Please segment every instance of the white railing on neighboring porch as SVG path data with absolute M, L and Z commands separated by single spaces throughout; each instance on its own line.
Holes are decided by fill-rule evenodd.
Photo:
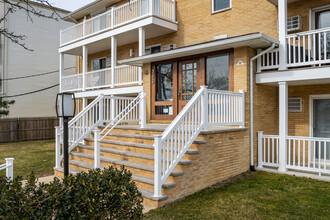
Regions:
M 139 113 L 141 112 L 142 105 L 145 105 L 145 93 L 141 92 L 137 99 L 130 97 L 126 97 L 108 96 L 100 95 L 91 103 L 70 121 L 68 125 L 69 137 L 69 152 L 70 152 L 81 143 L 82 143 L 84 139 L 90 136 L 92 132 L 96 130 L 98 126 L 103 125 L 103 123 L 108 123 L 107 129 L 111 125 L 113 129 L 115 124 L 116 125 L 122 122 L 138 122 L 142 125 L 146 124 L 145 123 L 145 114 Z M 61 168 L 61 162 L 63 159 L 63 154 L 61 150 L 61 146 L 63 138 L 63 128 L 59 127 L 56 127 L 56 147 L 55 151 L 56 157 L 55 168 Z M 141 104 L 138 109 L 136 106 L 136 100 L 138 100 L 137 104 Z M 142 111 L 145 113 L 145 107 Z M 134 106 L 134 108 L 130 107 Z
M 291 34 L 286 36 L 287 44 L 287 67 L 313 66 L 315 65 L 330 64 L 330 28 L 321 29 L 303 32 Z M 276 69 L 279 67 L 279 52 L 278 48 L 264 55 L 258 59 L 258 72 L 265 70 Z
M 109 10 L 101 14 L 84 21 L 74 26 L 64 30 L 61 30 L 61 40 L 60 38 L 61 45 L 93 35 L 106 30 L 113 29 L 126 24 L 143 18 L 147 16 L 153 15 L 158 16 L 164 19 L 175 22 L 175 0 L 134 0 L 121 5 L 114 7 L 110 8 Z
M 224 91 L 209 90 L 204 86 L 198 91 L 164 132 L 162 135 L 155 136 L 155 141 L 154 145 L 155 151 L 154 197 L 161 197 L 161 187 L 186 152 L 194 141 L 201 131 L 209 126 L 226 125 L 224 126 L 235 125 L 239 125 L 244 127 L 244 91 L 239 93 Z
M 14 158 L 5 158 L 6 162 L 5 164 L 0 165 L 0 171 L 6 169 L 6 175 L 7 179 L 12 180 L 13 180 L 14 173 L 13 170 L 14 162 Z
M 122 65 L 115 68 L 115 76 L 116 77 L 112 77 L 112 68 L 101 69 L 99 70 L 88 72 L 85 75 L 85 86 L 83 85 L 84 79 L 84 74 L 74 74 L 69 76 L 65 76 L 61 78 L 62 91 L 79 91 L 85 89 L 95 89 L 109 87 L 113 87 L 128 86 L 141 83 L 139 81 L 139 67 L 126 65 Z M 115 83 L 112 82 L 113 78 L 115 79 Z
M 286 169 L 309 172 L 314 172 L 320 174 L 330 174 L 330 138 L 304 137 L 299 137 L 289 136 L 286 138 L 287 142 L 286 156 L 287 154 L 286 163 Z M 279 135 L 265 135 L 264 136 L 262 132 L 258 132 L 258 167 L 262 168 L 263 166 L 278 167 L 280 162 L 279 159 L 280 158 L 279 151 Z

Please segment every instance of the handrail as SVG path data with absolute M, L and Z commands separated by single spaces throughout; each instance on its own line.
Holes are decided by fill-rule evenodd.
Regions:
M 303 32 L 299 32 L 292 34 L 286 35 L 287 38 L 292 37 L 300 36 L 303 35 L 314 34 L 322 32 L 326 32 L 330 31 L 330 27 L 326 27 L 328 28 L 324 28 L 313 30 Z
M 143 93 L 138 96 L 125 107 L 115 118 L 111 120 L 109 124 L 102 130 L 100 134 L 103 135 L 99 140 L 100 141 L 102 140 L 116 127 L 134 108 L 138 106 L 141 101 L 146 97 L 146 94 L 144 93 Z M 108 129 L 109 129 L 106 133 L 105 131 Z M 111 126 L 112 126 L 110 129 L 109 128 Z

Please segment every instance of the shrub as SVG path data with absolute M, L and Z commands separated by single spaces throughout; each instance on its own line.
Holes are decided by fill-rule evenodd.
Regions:
M 131 173 L 124 168 L 118 169 L 112 167 L 102 170 L 92 170 L 87 173 L 78 173 L 76 176 L 70 175 L 61 181 L 56 178 L 49 184 L 36 184 L 36 179 L 33 173 L 28 177 L 27 183 L 23 186 L 21 177 L 15 178 L 12 182 L 0 181 L 0 218 L 3 219 L 141 219 L 143 207 L 142 202 L 142 197 L 135 184 L 131 179 Z

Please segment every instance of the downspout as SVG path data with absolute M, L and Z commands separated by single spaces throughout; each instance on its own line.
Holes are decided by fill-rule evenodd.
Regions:
M 254 160 L 254 156 L 253 158 L 254 153 L 253 148 L 254 150 L 254 123 L 253 116 L 254 118 L 253 111 L 253 85 L 254 81 L 253 72 L 253 62 L 260 57 L 274 49 L 276 45 L 276 43 L 273 43 L 271 47 L 265 50 L 259 54 L 252 58 L 251 57 L 250 64 L 250 139 L 251 157 L 250 170 L 253 171 L 255 171 Z

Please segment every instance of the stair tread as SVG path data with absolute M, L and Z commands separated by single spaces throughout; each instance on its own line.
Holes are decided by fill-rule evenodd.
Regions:
M 100 147 L 100 151 L 103 152 L 112 153 L 127 156 L 133 157 L 146 159 L 150 160 L 154 160 L 154 155 L 141 153 L 134 152 L 130 151 L 126 151 L 114 149 L 108 148 Z M 180 166 L 181 165 L 187 165 L 192 163 L 192 161 L 190 160 L 185 160 L 183 159 L 179 161 Z M 79 144 L 78 146 L 82 148 L 86 148 L 92 150 L 94 149 L 94 146 L 86 145 Z
M 82 171 L 80 171 L 69 169 L 69 173 L 73 175 L 75 175 L 80 172 Z M 54 168 L 54 170 L 56 170 L 60 172 L 64 172 L 64 168 L 60 167 L 61 168 Z
M 132 174 L 132 179 L 135 181 L 146 183 L 152 185 L 154 185 L 154 178 L 152 178 L 148 177 L 135 174 Z M 161 186 L 164 188 L 169 189 L 167 188 L 172 188 L 176 186 L 176 184 L 172 182 L 166 182 Z
M 101 140 L 101 143 L 105 143 L 118 145 L 125 146 L 129 146 L 141 148 L 150 149 L 154 149 L 154 145 L 144 144 L 129 142 L 119 141 L 107 140 L 103 140 L 105 139 Z M 186 153 L 189 154 L 198 154 L 199 152 L 199 150 L 193 149 L 188 149 Z M 91 141 L 95 141 L 94 140 L 93 138 L 85 138 L 85 140 Z
M 168 197 L 169 196 L 163 195 L 160 197 L 154 197 L 154 193 L 151 191 L 146 190 L 142 189 L 139 188 L 139 190 L 142 194 L 142 196 L 151 200 L 158 201 L 162 201 L 167 199 Z
M 128 161 L 124 161 L 107 157 L 101 156 L 100 159 L 102 161 L 114 164 L 121 165 L 138 169 L 149 171 L 154 171 L 154 167 L 149 165 L 141 164 Z M 75 165 L 89 169 L 94 169 L 94 168 L 93 164 L 90 164 L 85 162 L 74 160 L 70 160 L 69 163 Z M 183 175 L 184 172 L 183 171 L 179 171 L 173 170 L 171 174 L 169 175 L 174 176 L 179 176 Z M 94 159 L 94 155 L 84 153 L 76 152 L 74 153 L 79 153 L 80 156 L 83 156 L 90 159 Z M 73 154 L 73 152 L 70 153 Z
M 109 136 L 121 137 L 132 138 L 136 138 L 141 139 L 154 140 L 154 136 L 143 135 L 135 134 L 130 134 L 114 133 L 110 133 L 106 135 Z M 207 142 L 204 140 L 199 140 L 197 139 L 193 142 L 196 144 L 204 144 Z

